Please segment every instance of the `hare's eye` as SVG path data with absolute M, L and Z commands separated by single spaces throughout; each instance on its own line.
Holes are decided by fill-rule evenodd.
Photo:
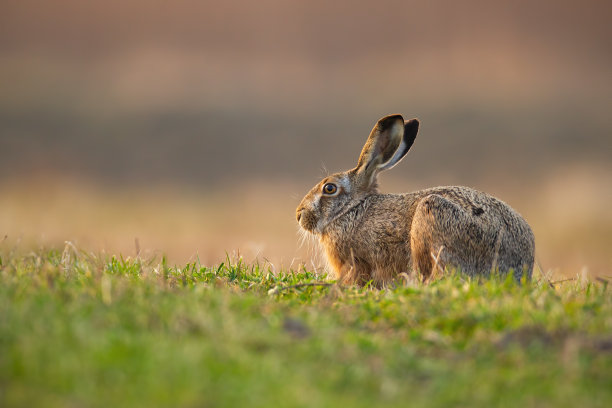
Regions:
M 335 194 L 337 190 L 337 186 L 335 184 L 331 183 L 326 183 L 323 187 L 323 193 L 326 194 L 330 195 Z

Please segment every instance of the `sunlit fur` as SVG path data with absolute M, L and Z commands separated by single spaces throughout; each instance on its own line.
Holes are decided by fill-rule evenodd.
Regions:
M 308 232 L 302 228 L 298 227 L 299 244 L 299 248 L 306 246 L 307 251 L 315 254 L 311 267 L 313 271 L 318 274 L 322 271 L 320 266 L 323 262 L 323 264 L 327 265 L 327 259 L 324 258 L 321 251 L 322 247 L 316 235 Z M 325 272 L 329 272 L 329 268 L 325 268 Z
M 455 267 L 470 275 L 488 274 L 492 271 L 506 273 L 512 270 L 517 279 L 524 275 L 530 278 L 533 266 L 535 247 L 533 233 L 523 218 L 505 203 L 484 193 L 465 187 L 438 187 L 405 194 L 378 194 L 376 177 L 380 171 L 392 167 L 403 158 L 415 139 L 419 122 L 415 119 L 405 122 L 400 115 L 390 115 L 379 120 L 373 129 L 362 151 L 356 168 L 325 177 L 306 194 L 296 211 L 297 222 L 308 235 L 318 238 L 329 265 L 331 276 L 342 283 L 362 285 L 371 281 L 378 286 L 383 286 L 402 274 L 420 273 L 425 280 L 434 269 L 443 270 L 447 266 Z M 338 186 L 337 194 L 325 195 L 322 186 L 331 182 Z

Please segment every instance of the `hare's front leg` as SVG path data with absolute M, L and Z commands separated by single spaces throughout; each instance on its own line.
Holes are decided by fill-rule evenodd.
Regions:
M 487 218 L 482 208 L 476 208 L 466 209 L 450 200 L 438 194 L 432 194 L 425 197 L 418 203 L 411 227 L 411 253 L 413 270 L 419 272 L 425 280 L 430 277 L 435 268 L 442 270 L 447 266 L 457 267 L 462 271 L 471 275 L 488 270 L 491 266 L 493 248 L 498 234 L 486 225 L 482 218 Z

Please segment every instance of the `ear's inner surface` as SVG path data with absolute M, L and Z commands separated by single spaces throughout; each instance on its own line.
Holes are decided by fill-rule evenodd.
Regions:
M 372 130 L 361 153 L 357 167 L 359 171 L 372 172 L 378 170 L 382 167 L 391 166 L 402 157 L 396 159 L 395 155 L 403 141 L 404 129 L 404 122 L 401 115 L 390 115 L 379 120 Z

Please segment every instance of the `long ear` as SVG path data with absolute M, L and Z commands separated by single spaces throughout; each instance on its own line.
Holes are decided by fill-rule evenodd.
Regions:
M 373 181 L 375 176 L 379 171 L 391 168 L 401 160 L 405 155 L 414 142 L 418 129 L 419 122 L 415 119 L 405 122 L 401 115 L 389 115 L 379 120 L 372 130 L 361 153 L 356 170 L 359 172 L 370 185 Z

